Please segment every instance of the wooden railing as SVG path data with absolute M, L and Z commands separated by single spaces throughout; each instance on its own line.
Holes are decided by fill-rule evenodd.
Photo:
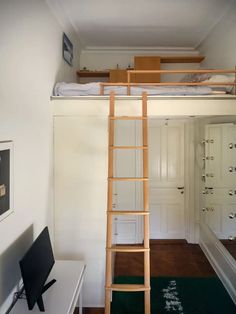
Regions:
M 127 83 L 110 83 L 104 82 L 100 83 L 100 95 L 104 95 L 104 90 L 106 86 L 126 86 L 127 88 L 127 95 L 131 95 L 131 87 L 134 86 L 232 86 L 236 86 L 236 69 L 234 70 L 128 70 L 127 73 Z M 205 81 L 199 82 L 170 82 L 148 83 L 137 83 L 131 82 L 131 78 L 132 74 L 151 74 L 149 73 L 154 74 L 152 73 L 169 74 L 205 74 L 235 74 L 235 78 L 234 82 L 203 82 Z M 235 89 L 235 95 L 236 93 L 236 88 Z

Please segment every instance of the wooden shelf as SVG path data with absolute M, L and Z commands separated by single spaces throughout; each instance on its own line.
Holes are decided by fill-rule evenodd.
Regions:
M 93 78 L 97 77 L 110 78 L 110 82 L 126 82 L 127 80 L 127 70 L 133 70 L 131 69 L 126 69 L 120 70 L 114 69 L 112 70 L 98 71 L 80 70 L 76 72 L 78 77 L 83 78 Z M 200 63 L 206 58 L 203 56 L 152 56 L 148 57 L 143 56 L 139 57 L 134 57 L 138 60 L 140 59 L 142 60 L 146 58 L 147 60 L 151 60 L 156 58 L 159 59 L 160 64 L 164 63 Z M 148 68 L 155 69 L 160 69 L 160 65 L 157 68 L 151 64 Z M 155 82 L 158 81 L 155 76 Z M 156 72 L 155 75 L 157 75 Z
M 204 56 L 161 56 L 161 63 L 201 63 L 205 58 Z
M 110 73 L 110 71 L 77 71 L 76 74 L 80 77 L 109 77 Z

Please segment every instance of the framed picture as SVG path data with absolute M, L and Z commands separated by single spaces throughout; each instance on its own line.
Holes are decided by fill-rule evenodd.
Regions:
M 7 217 L 7 216 L 13 212 L 13 142 L 11 141 L 0 141 L 0 221 Z
M 66 35 L 67 34 L 63 33 L 63 57 L 66 62 L 71 66 L 73 65 L 73 45 L 69 39 Z

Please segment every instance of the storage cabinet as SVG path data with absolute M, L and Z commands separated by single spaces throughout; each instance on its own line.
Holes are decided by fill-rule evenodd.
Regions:
M 236 126 L 232 123 L 224 123 L 222 124 L 209 124 L 205 126 L 205 154 L 204 158 L 205 166 L 205 188 L 204 192 L 205 196 L 205 207 L 203 208 L 204 216 L 204 220 L 208 225 L 212 229 L 219 239 L 227 239 L 231 236 L 235 236 L 235 219 L 229 217 L 231 213 L 235 213 L 236 203 L 236 169 L 235 165 L 236 155 L 235 141 L 236 137 Z
M 126 83 L 127 81 L 127 70 L 123 70 L 115 69 L 114 70 L 110 70 L 110 82 L 113 83 L 121 83 L 119 82 Z
M 159 56 L 135 56 L 134 59 L 134 70 L 160 70 L 161 62 L 161 57 Z M 160 82 L 160 74 L 158 73 L 153 73 L 155 74 L 149 73 L 144 73 L 142 74 L 133 74 L 134 78 L 133 79 L 134 82 L 140 83 L 156 83 Z

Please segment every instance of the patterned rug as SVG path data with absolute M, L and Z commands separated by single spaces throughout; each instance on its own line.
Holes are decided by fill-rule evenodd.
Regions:
M 151 314 L 236 314 L 236 307 L 220 281 L 217 277 L 204 278 L 174 277 L 153 277 L 151 280 Z M 112 309 L 111 314 L 144 314 L 144 292 L 133 292 L 129 293 L 121 292 L 113 292 Z M 143 283 L 143 277 L 116 277 L 114 281 L 116 284 L 127 283 L 134 284 Z

